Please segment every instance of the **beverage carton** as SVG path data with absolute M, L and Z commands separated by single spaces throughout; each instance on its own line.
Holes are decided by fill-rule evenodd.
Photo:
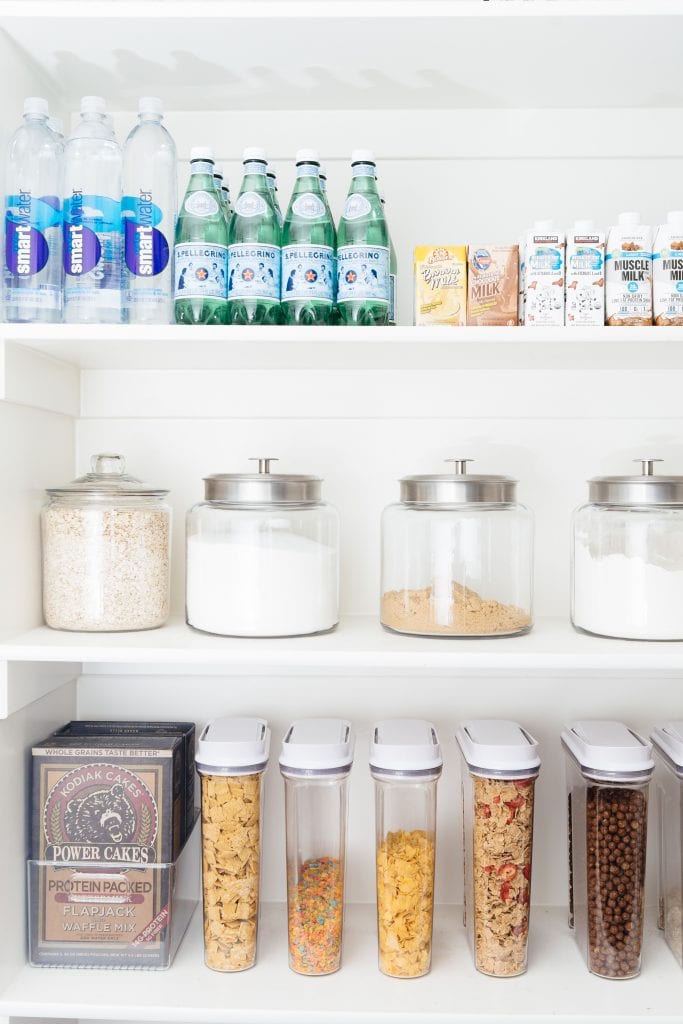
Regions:
M 518 245 L 503 246 L 497 245 L 469 245 L 467 266 L 468 290 L 467 324 L 478 326 L 516 326 L 518 322 L 518 311 L 519 249 Z
M 556 230 L 550 221 L 537 221 L 527 236 L 525 251 L 526 279 L 526 307 L 525 324 L 532 326 L 560 326 L 564 325 L 565 257 L 565 238 L 563 233 Z
M 592 221 L 577 221 L 567 234 L 566 263 L 566 305 L 565 314 L 567 326 L 603 326 L 605 317 L 605 234 L 596 230 Z
M 464 326 L 466 322 L 467 276 L 467 250 L 465 246 L 421 246 L 414 249 L 415 302 L 414 321 L 416 325 L 434 325 L 441 324 Z
M 619 214 L 618 224 L 610 229 L 608 233 L 606 259 L 606 323 L 611 326 L 651 325 L 653 317 L 652 290 L 652 236 L 651 227 L 641 224 L 639 213 L 629 212 Z
M 667 214 L 667 223 L 657 228 L 653 248 L 653 309 L 655 324 L 664 326 L 683 325 L 683 211 L 674 211 Z

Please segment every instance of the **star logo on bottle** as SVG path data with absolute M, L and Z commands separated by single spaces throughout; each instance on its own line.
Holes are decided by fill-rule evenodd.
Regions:
M 199 267 L 195 273 L 196 278 L 200 281 L 204 281 L 208 279 L 209 273 L 208 275 L 208 270 L 204 267 Z
M 357 274 L 354 270 L 350 270 L 346 272 L 345 279 L 347 283 L 352 284 L 357 281 Z
M 248 268 L 243 269 L 242 276 L 242 280 L 249 282 L 254 280 L 255 274 L 252 268 Z
M 318 275 L 316 271 L 312 268 L 307 270 L 305 274 L 305 278 L 308 283 L 314 283 L 318 280 Z

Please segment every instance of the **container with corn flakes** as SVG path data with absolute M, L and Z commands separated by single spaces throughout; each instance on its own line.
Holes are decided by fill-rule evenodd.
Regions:
M 498 720 L 470 720 L 461 724 L 455 732 L 462 758 L 463 827 L 465 882 L 465 922 L 477 970 L 485 974 L 498 977 L 515 976 L 526 972 L 529 921 L 533 829 L 534 787 L 540 768 L 537 743 L 530 734 L 517 723 Z
M 202 864 L 205 964 L 216 971 L 231 972 L 248 969 L 255 964 L 259 905 L 263 792 L 262 777 L 268 762 L 270 731 L 266 722 L 257 718 L 224 718 L 214 720 L 206 726 L 197 743 L 196 762 L 201 779 Z
M 414 319 L 415 325 L 441 325 L 464 326 L 466 322 L 467 294 L 467 246 L 419 246 L 414 249 L 414 272 L 415 292 Z
M 443 765 L 439 741 L 433 724 L 422 720 L 395 719 L 379 721 L 373 729 L 370 753 L 370 766 L 375 785 L 377 910 L 379 969 L 390 977 L 411 978 L 427 975 L 431 967 L 436 831 L 436 789 Z

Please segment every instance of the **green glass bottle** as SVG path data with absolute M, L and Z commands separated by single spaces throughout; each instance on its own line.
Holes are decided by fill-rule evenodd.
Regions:
M 228 301 L 230 322 L 234 324 L 280 324 L 281 230 L 277 218 L 266 176 L 267 164 L 264 151 L 253 147 L 245 150 L 243 155 L 244 177 L 230 222 L 228 260 Z
M 196 147 L 191 150 L 191 168 L 189 181 L 176 226 L 175 243 L 175 274 L 174 301 L 176 322 L 186 324 L 224 324 L 228 322 L 227 296 L 227 230 L 223 212 L 213 179 L 214 162 L 211 149 L 207 147 Z
M 389 305 L 389 325 L 395 326 L 397 322 L 396 303 L 397 291 L 397 260 L 396 251 L 387 224 L 387 228 L 389 240 L 390 266 L 390 282 Z M 384 213 L 386 209 L 386 203 L 384 195 L 380 193 L 380 199 Z M 386 212 L 385 214 L 385 223 L 386 221 Z
M 389 321 L 390 289 L 390 259 L 388 230 L 376 185 L 374 156 L 370 150 L 356 150 L 352 155 L 352 178 L 339 227 L 337 251 L 337 309 L 340 323 L 348 325 L 386 325 Z
M 225 179 L 222 186 L 223 204 L 226 218 L 226 222 L 229 228 L 230 221 L 232 214 L 232 209 L 229 185 Z
M 271 191 L 271 197 L 273 205 L 280 228 L 283 226 L 283 217 L 279 203 L 277 181 L 275 172 L 267 171 L 267 177 L 268 185 Z
M 288 324 L 309 325 L 324 325 L 330 323 L 333 307 L 333 283 L 336 236 L 335 228 L 320 187 L 318 154 L 313 150 L 299 150 L 296 155 L 297 177 L 283 227 L 282 242 L 282 284 L 281 291 L 284 322 Z

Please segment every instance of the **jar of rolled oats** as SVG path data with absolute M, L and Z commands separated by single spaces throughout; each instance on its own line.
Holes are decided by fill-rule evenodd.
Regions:
M 462 781 L 465 900 L 464 919 L 477 970 L 490 976 L 508 977 L 526 972 L 529 922 L 535 781 L 540 769 L 537 742 L 517 723 L 498 720 L 470 720 L 461 724 L 456 732 L 462 760 Z
M 263 794 L 262 777 L 267 766 L 270 742 L 270 730 L 265 720 L 257 718 L 223 718 L 213 720 L 204 729 L 197 743 L 195 758 L 201 783 L 202 872 L 205 964 L 220 972 L 235 972 L 251 968 L 256 960 L 259 903 Z

